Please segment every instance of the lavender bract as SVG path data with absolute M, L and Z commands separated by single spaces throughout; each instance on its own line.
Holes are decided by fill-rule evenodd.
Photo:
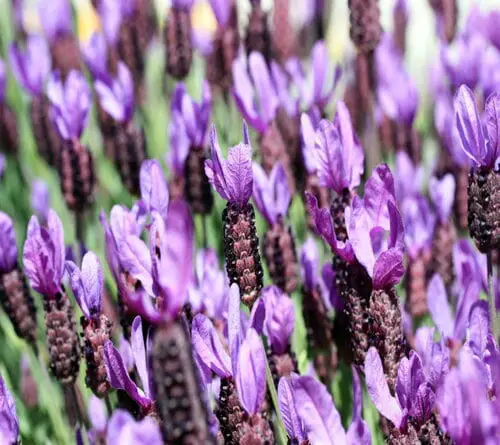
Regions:
M 4 443 L 11 445 L 17 443 L 19 435 L 19 420 L 16 411 L 15 402 L 9 389 L 8 389 L 2 376 L 0 376 L 0 440 Z

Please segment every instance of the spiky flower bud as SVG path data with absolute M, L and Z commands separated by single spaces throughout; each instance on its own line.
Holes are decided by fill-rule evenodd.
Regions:
M 77 333 L 76 334 L 74 315 L 71 304 L 65 292 L 59 292 L 52 298 L 44 298 L 45 323 L 50 364 L 50 369 L 55 378 L 65 385 L 71 384 L 75 381 L 79 371 L 80 357 L 80 345 Z
M 424 443 L 440 445 L 451 445 L 453 442 L 448 435 L 443 432 L 440 426 L 435 414 L 432 414 L 431 417 L 422 424 L 415 421 L 410 421 L 407 426 L 407 429 L 404 433 L 397 429 L 389 429 L 389 434 L 387 438 L 387 443 L 391 445 L 409 445 L 418 443 L 422 444 Z
M 458 229 L 463 231 L 468 229 L 468 173 L 469 169 L 466 167 L 458 167 L 454 173 L 456 184 L 455 198 L 454 207 L 455 218 Z
M 273 49 L 278 60 L 283 63 L 297 53 L 297 38 L 291 22 L 290 13 L 290 0 L 277 0 L 274 5 L 273 16 L 273 33 L 272 37 L 273 43 Z
M 50 119 L 50 102 L 45 96 L 33 96 L 31 104 L 31 120 L 34 135 L 40 155 L 44 158 L 47 163 L 52 166 L 57 167 L 59 161 L 59 157 L 62 150 L 63 142 L 54 124 Z
M 12 323 L 17 335 L 25 340 L 36 349 L 36 336 L 37 332 L 36 315 L 36 309 L 33 298 L 30 293 L 24 274 L 17 264 L 10 272 L 4 273 L 0 273 L 0 301 L 4 310 Z
M 184 179 L 184 188 L 185 196 L 193 212 L 192 213 L 205 215 L 211 212 L 213 205 L 213 196 L 210 184 L 204 170 L 205 156 L 205 151 L 201 149 L 192 148 L 187 156 L 184 168 Z
M 77 140 L 67 140 L 65 144 L 60 156 L 59 172 L 61 191 L 69 209 L 77 212 L 81 212 L 91 205 L 94 199 L 93 193 L 95 184 L 95 175 L 92 155 L 88 149 Z
M 407 266 L 405 283 L 406 285 L 406 305 L 407 309 L 413 317 L 421 317 L 427 313 L 427 295 L 426 291 L 427 281 L 427 270 L 429 263 L 429 259 L 425 252 L 423 252 L 414 258 L 410 258 Z
M 200 395 L 200 386 L 198 370 L 193 360 L 191 344 L 186 327 L 178 322 L 171 322 L 158 328 L 154 336 L 152 352 L 152 371 L 157 403 L 157 408 L 161 421 L 161 426 L 164 439 L 167 443 L 190 444 L 216 444 L 209 428 L 208 416 L 205 405 Z
M 478 248 L 482 253 L 486 253 L 500 246 L 500 172 L 480 168 L 472 171 L 469 175 L 468 200 L 468 221 L 470 233 Z
M 444 282 L 446 287 L 452 286 L 454 277 L 452 252 L 453 254 L 453 246 L 457 237 L 456 230 L 453 224 L 449 222 L 437 224 L 435 231 L 432 248 L 432 270 L 440 275 Z
M 164 38 L 166 50 L 166 70 L 168 74 L 177 79 L 183 79 L 188 75 L 191 65 L 193 56 L 193 52 L 191 32 L 191 23 L 189 6 L 176 5 L 187 2 L 179 1 L 175 2 L 169 12 L 164 32 Z
M 85 380 L 88 387 L 99 397 L 104 397 L 109 390 L 110 386 L 107 376 L 104 360 L 104 345 L 107 340 L 110 340 L 111 334 L 112 323 L 103 313 L 98 319 L 88 319 L 82 316 L 81 321 L 83 332 L 83 352 L 87 365 L 86 378 Z
M 263 55 L 267 62 L 269 62 L 271 57 L 271 38 L 268 26 L 267 19 L 268 19 L 267 14 L 263 10 L 260 1 L 252 1 L 252 9 L 249 18 L 245 43 L 246 49 L 248 55 L 254 51 L 260 52 Z
M 380 12 L 378 4 L 378 0 L 349 0 L 348 4 L 350 11 L 350 35 L 351 39 L 361 53 L 367 54 L 373 52 L 379 43 L 382 31 L 380 23 Z
M 50 50 L 54 69 L 59 70 L 63 79 L 65 79 L 72 70 L 81 71 L 83 70 L 83 63 L 78 42 L 75 36 L 71 34 L 67 34 L 57 38 L 52 44 Z
M 255 214 L 252 204 L 241 205 L 229 202 L 223 212 L 224 230 L 224 248 L 227 272 L 231 283 L 236 283 L 241 290 L 243 303 L 251 307 L 256 299 L 263 284 L 263 272 L 258 248 L 259 244 L 255 224 Z

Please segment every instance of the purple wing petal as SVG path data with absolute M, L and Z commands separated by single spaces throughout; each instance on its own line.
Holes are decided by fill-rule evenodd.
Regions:
M 359 375 L 358 372 L 354 366 L 352 366 L 353 382 L 353 415 L 351 424 L 348 429 L 347 434 L 347 441 L 349 445 L 371 445 L 371 432 L 366 422 L 362 419 L 363 397 L 363 393 Z
M 429 384 L 425 382 L 426 383 L 421 384 L 417 391 L 416 390 L 415 399 L 410 415 L 422 423 L 429 419 L 435 404 L 436 396 Z
M 253 305 L 252 310 L 250 315 L 249 326 L 250 327 L 254 328 L 257 333 L 261 335 L 264 329 L 264 324 L 266 320 L 266 309 L 265 302 L 260 297 L 257 302 Z
M 261 119 L 268 125 L 275 117 L 279 104 L 277 96 L 271 81 L 269 70 L 263 55 L 259 52 L 254 51 L 250 55 L 248 59 L 249 68 L 255 87 L 259 102 Z
M 469 320 L 470 312 L 473 304 L 479 299 L 480 287 L 478 283 L 472 280 L 471 282 L 466 284 L 465 287 L 461 288 L 458 298 L 455 320 L 453 332 L 453 337 L 458 340 L 463 340 Z
M 437 274 L 435 274 L 429 283 L 427 290 L 427 301 L 430 314 L 435 324 L 443 335 L 450 338 L 453 334 L 453 325 L 454 325 L 452 313 L 449 305 L 445 287 L 442 278 Z
M 157 160 L 148 160 L 143 162 L 140 173 L 140 177 L 141 197 L 145 203 L 149 211 L 156 211 L 165 219 L 167 219 L 169 199 L 168 187 L 161 166 Z
M 439 180 L 433 176 L 429 182 L 429 194 L 436 210 L 442 223 L 449 221 L 452 208 L 455 198 L 455 180 L 452 174 L 449 173 Z
M 39 14 L 41 22 L 45 35 L 49 41 L 53 41 L 58 35 L 71 34 L 72 20 L 71 5 L 69 0 L 43 0 L 38 3 L 39 9 Z
M 270 182 L 271 182 L 277 216 L 286 217 L 291 200 L 292 197 L 285 169 L 282 164 L 278 162 L 274 166 L 270 174 Z
M 223 199 L 229 200 L 230 198 L 226 181 L 224 164 L 225 162 L 222 157 L 215 126 L 212 126 L 211 135 L 211 159 L 205 160 L 205 172 L 210 182 Z
M 97 256 L 92 252 L 87 252 L 84 257 L 82 263 L 81 279 L 84 286 L 88 308 L 91 316 L 97 316 L 101 313 L 102 299 L 102 295 L 104 287 L 104 280 L 100 262 Z
M 144 289 L 151 295 L 153 295 L 153 287 L 152 272 L 151 259 L 148 247 L 146 245 L 138 236 L 133 235 L 129 235 L 124 239 L 123 239 L 119 246 L 120 263 L 124 270 L 128 272 L 134 278 L 140 281 Z
M 59 284 L 60 283 L 64 274 L 65 260 L 65 255 L 64 232 L 62 223 L 56 212 L 52 209 L 48 211 L 47 227 L 53 246 L 53 261 L 54 269 L 56 274 L 55 278 Z
M 487 150 L 485 160 L 486 165 L 491 168 L 495 167 L 497 160 L 500 155 L 500 94 L 496 92 L 488 97 L 485 106 L 485 121 L 488 140 L 487 145 Z
M 237 284 L 233 283 L 230 288 L 229 305 L 227 321 L 228 327 L 228 335 L 229 347 L 233 371 L 237 370 L 237 359 L 239 354 L 240 344 L 241 344 L 243 335 L 241 323 L 240 306 L 240 292 Z
M 0 374 L 0 424 L 1 428 L 0 433 L 0 438 L 2 438 L 9 444 L 13 444 L 17 443 L 19 436 L 19 420 L 16 411 L 15 403 L 11 393 L 7 387 L 2 376 Z
M 131 329 L 131 347 L 136 369 L 140 379 L 146 396 L 150 396 L 149 380 L 147 362 L 147 358 L 142 325 L 142 321 L 140 316 L 136 316 L 133 321 Z
M 392 248 L 381 253 L 377 259 L 374 266 L 372 279 L 374 288 L 377 289 L 389 288 L 396 285 L 401 279 L 405 272 L 403 261 L 403 254 L 400 250 Z
M 126 391 L 130 397 L 146 409 L 151 406 L 152 400 L 147 397 L 144 394 L 131 379 L 127 371 L 122 358 L 117 349 L 113 346 L 112 342 L 108 340 L 104 346 L 104 361 L 109 381 L 112 387 L 116 389 L 120 389 Z
M 365 362 L 365 375 L 367 390 L 372 402 L 380 413 L 394 424 L 397 428 L 401 426 L 403 419 L 403 412 L 396 399 L 391 394 L 385 377 L 381 360 L 377 350 L 371 346 L 366 355 Z
M 87 299 L 85 286 L 84 286 L 81 273 L 77 266 L 71 261 L 66 261 L 66 268 L 70 276 L 71 285 L 75 299 L 85 317 L 88 319 L 91 318 L 89 308 L 87 304 Z
M 481 300 L 474 303 L 471 308 L 469 316 L 469 325 L 467 335 L 468 343 L 474 353 L 480 357 L 482 357 L 487 345 L 488 336 L 490 333 L 490 323 L 488 307 L 488 302 Z
M 346 166 L 344 162 L 344 153 L 341 144 L 340 136 L 335 125 L 328 121 L 322 119 L 316 132 L 315 147 L 315 155 L 318 166 L 318 174 L 321 185 L 332 188 L 338 193 L 342 193 L 343 189 L 348 187 Z
M 421 384 L 425 383 L 425 378 L 421 361 L 419 355 L 412 352 L 409 359 L 405 357 L 401 360 L 398 369 L 398 375 L 396 389 L 397 398 L 401 407 L 406 410 L 412 415 L 411 410 L 413 406 L 414 399 Z
M 227 162 L 224 166 L 224 172 L 228 196 L 230 201 L 242 205 L 246 204 L 252 195 L 253 180 L 251 150 L 251 146 L 246 144 L 239 144 L 230 148 Z
M 364 206 L 367 213 L 373 222 L 373 226 L 379 226 L 389 229 L 389 218 L 388 201 L 395 203 L 395 198 L 394 179 L 390 169 L 386 164 L 382 164 L 377 167 L 368 180 L 365 185 L 364 194 Z
M 258 210 L 265 218 L 269 225 L 273 225 L 276 219 L 275 204 L 272 191 L 270 185 L 270 181 L 260 164 L 253 162 L 253 196 L 255 204 Z
M 92 394 L 89 399 L 87 413 L 93 429 L 99 432 L 105 432 L 108 418 L 107 413 L 105 402 Z
M 307 437 L 313 443 L 328 445 L 342 445 L 347 443 L 346 433 L 342 425 L 340 416 L 326 387 L 313 377 L 308 376 L 304 376 L 293 380 L 292 385 L 296 407 Z
M 297 439 L 300 443 L 305 440 L 305 436 L 300 419 L 297 412 L 294 397 L 291 379 L 287 377 L 282 377 L 279 382 L 278 387 L 278 399 L 279 407 L 285 428 L 288 434 L 291 439 Z
M 9 272 L 13 269 L 17 261 L 17 256 L 18 254 L 14 229 L 13 222 L 11 218 L 5 213 L 0 211 L 0 271 L 4 273 Z
M 319 253 L 317 246 L 313 238 L 309 237 L 305 242 L 301 250 L 300 257 L 301 270 L 302 280 L 306 289 L 309 291 L 313 291 L 318 283 L 318 275 Z
M 486 148 L 482 125 L 477 109 L 473 92 L 465 85 L 459 87 L 457 95 L 455 99 L 455 115 L 456 123 L 462 144 L 462 147 L 468 157 L 478 165 L 482 165 L 485 160 Z
M 199 314 L 193 319 L 192 328 L 192 340 L 193 346 L 203 364 L 209 368 L 220 377 L 231 377 L 233 373 L 232 374 L 231 360 L 228 354 L 225 350 L 217 333 L 211 321 L 205 315 Z
M 215 16 L 220 26 L 225 27 L 229 21 L 230 11 L 230 2 L 227 0 L 209 0 Z
M 239 399 L 244 409 L 251 415 L 256 414 L 261 407 L 265 397 L 266 389 L 266 356 L 262 342 L 260 338 L 254 329 L 250 328 L 239 350 L 238 359 L 238 364 L 235 379 L 236 386 L 238 393 Z

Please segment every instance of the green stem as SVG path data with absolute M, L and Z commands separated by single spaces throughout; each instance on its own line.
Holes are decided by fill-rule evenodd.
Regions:
M 278 442 L 282 445 L 287 445 L 287 434 L 283 424 L 278 402 L 278 398 L 272 375 L 269 365 L 268 361 L 266 359 L 266 376 L 267 384 L 275 410 L 277 416 L 277 420 L 275 424 L 276 431 Z

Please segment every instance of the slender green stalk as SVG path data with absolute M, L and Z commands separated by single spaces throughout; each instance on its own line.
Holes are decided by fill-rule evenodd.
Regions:
M 277 418 L 275 425 L 275 430 L 277 437 L 278 442 L 282 445 L 287 445 L 287 434 L 283 424 L 283 422 L 279 408 L 277 392 L 274 383 L 268 361 L 266 359 L 266 376 L 267 384 L 271 397 L 275 410 Z

